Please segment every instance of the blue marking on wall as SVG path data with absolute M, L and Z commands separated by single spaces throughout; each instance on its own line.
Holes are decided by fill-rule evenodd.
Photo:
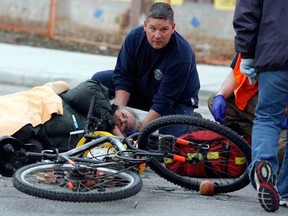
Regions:
M 194 17 L 193 17 L 190 22 L 193 27 L 198 28 L 200 27 L 200 22 L 198 18 Z
M 94 12 L 93 16 L 98 19 L 102 17 L 101 16 L 103 15 L 103 10 L 102 10 L 98 8 L 94 11 Z

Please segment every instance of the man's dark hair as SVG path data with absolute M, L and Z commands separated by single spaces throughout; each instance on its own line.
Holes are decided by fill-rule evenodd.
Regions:
M 147 14 L 146 18 L 147 22 L 149 18 L 162 19 L 167 19 L 171 22 L 169 23 L 174 23 L 174 12 L 170 4 L 162 2 L 155 2 L 157 3 L 153 3 L 150 7 Z

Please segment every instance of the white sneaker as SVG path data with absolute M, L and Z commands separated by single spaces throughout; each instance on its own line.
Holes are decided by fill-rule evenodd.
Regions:
M 279 205 L 281 206 L 288 207 L 288 198 L 280 198 Z
M 261 205 L 266 211 L 271 212 L 275 212 L 279 207 L 280 202 L 279 200 L 279 196 L 274 184 L 273 175 L 271 164 L 267 161 L 260 161 L 255 165 L 254 172 L 254 180 L 258 194 L 259 201 Z

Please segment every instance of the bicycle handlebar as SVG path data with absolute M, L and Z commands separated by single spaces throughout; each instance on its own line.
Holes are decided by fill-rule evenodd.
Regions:
M 26 156 L 29 158 L 33 158 L 44 159 L 42 158 L 47 159 L 54 159 L 58 156 L 57 155 L 54 151 L 54 153 L 41 152 L 42 153 L 36 152 L 26 152 Z
M 94 114 L 94 110 L 95 104 L 97 99 L 95 95 L 92 98 L 89 109 L 87 116 L 87 121 L 85 125 L 84 132 L 85 134 L 89 134 L 90 130 L 91 124 L 95 123 L 94 120 L 95 122 Z

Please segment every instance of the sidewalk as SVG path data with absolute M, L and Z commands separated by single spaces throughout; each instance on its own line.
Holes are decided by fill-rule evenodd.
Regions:
M 0 84 L 5 84 L 19 86 L 32 87 L 43 84 L 47 82 L 58 80 L 63 80 L 69 83 L 70 87 L 72 87 L 89 78 L 96 72 L 102 70 L 113 69 L 116 63 L 116 57 L 96 55 L 73 52 L 64 51 L 40 48 L 26 46 L 14 45 L 0 43 Z M 207 110 L 207 101 L 209 94 L 218 90 L 221 84 L 231 69 L 227 66 L 200 65 L 197 65 L 200 78 L 201 87 L 199 96 L 200 100 L 200 106 L 198 112 L 203 113 L 210 113 Z
M 32 86 L 43 84 L 45 82 L 61 79 L 67 81 L 70 85 L 75 85 L 82 81 L 91 77 L 95 72 L 114 68 L 116 61 L 116 57 L 105 56 L 63 51 L 16 45 L 12 45 L 0 43 L 0 82 L 10 84 Z M 201 91 L 216 91 L 230 70 L 228 66 L 198 65 L 198 69 L 201 83 Z M 14 80 L 10 78 L 16 76 Z

